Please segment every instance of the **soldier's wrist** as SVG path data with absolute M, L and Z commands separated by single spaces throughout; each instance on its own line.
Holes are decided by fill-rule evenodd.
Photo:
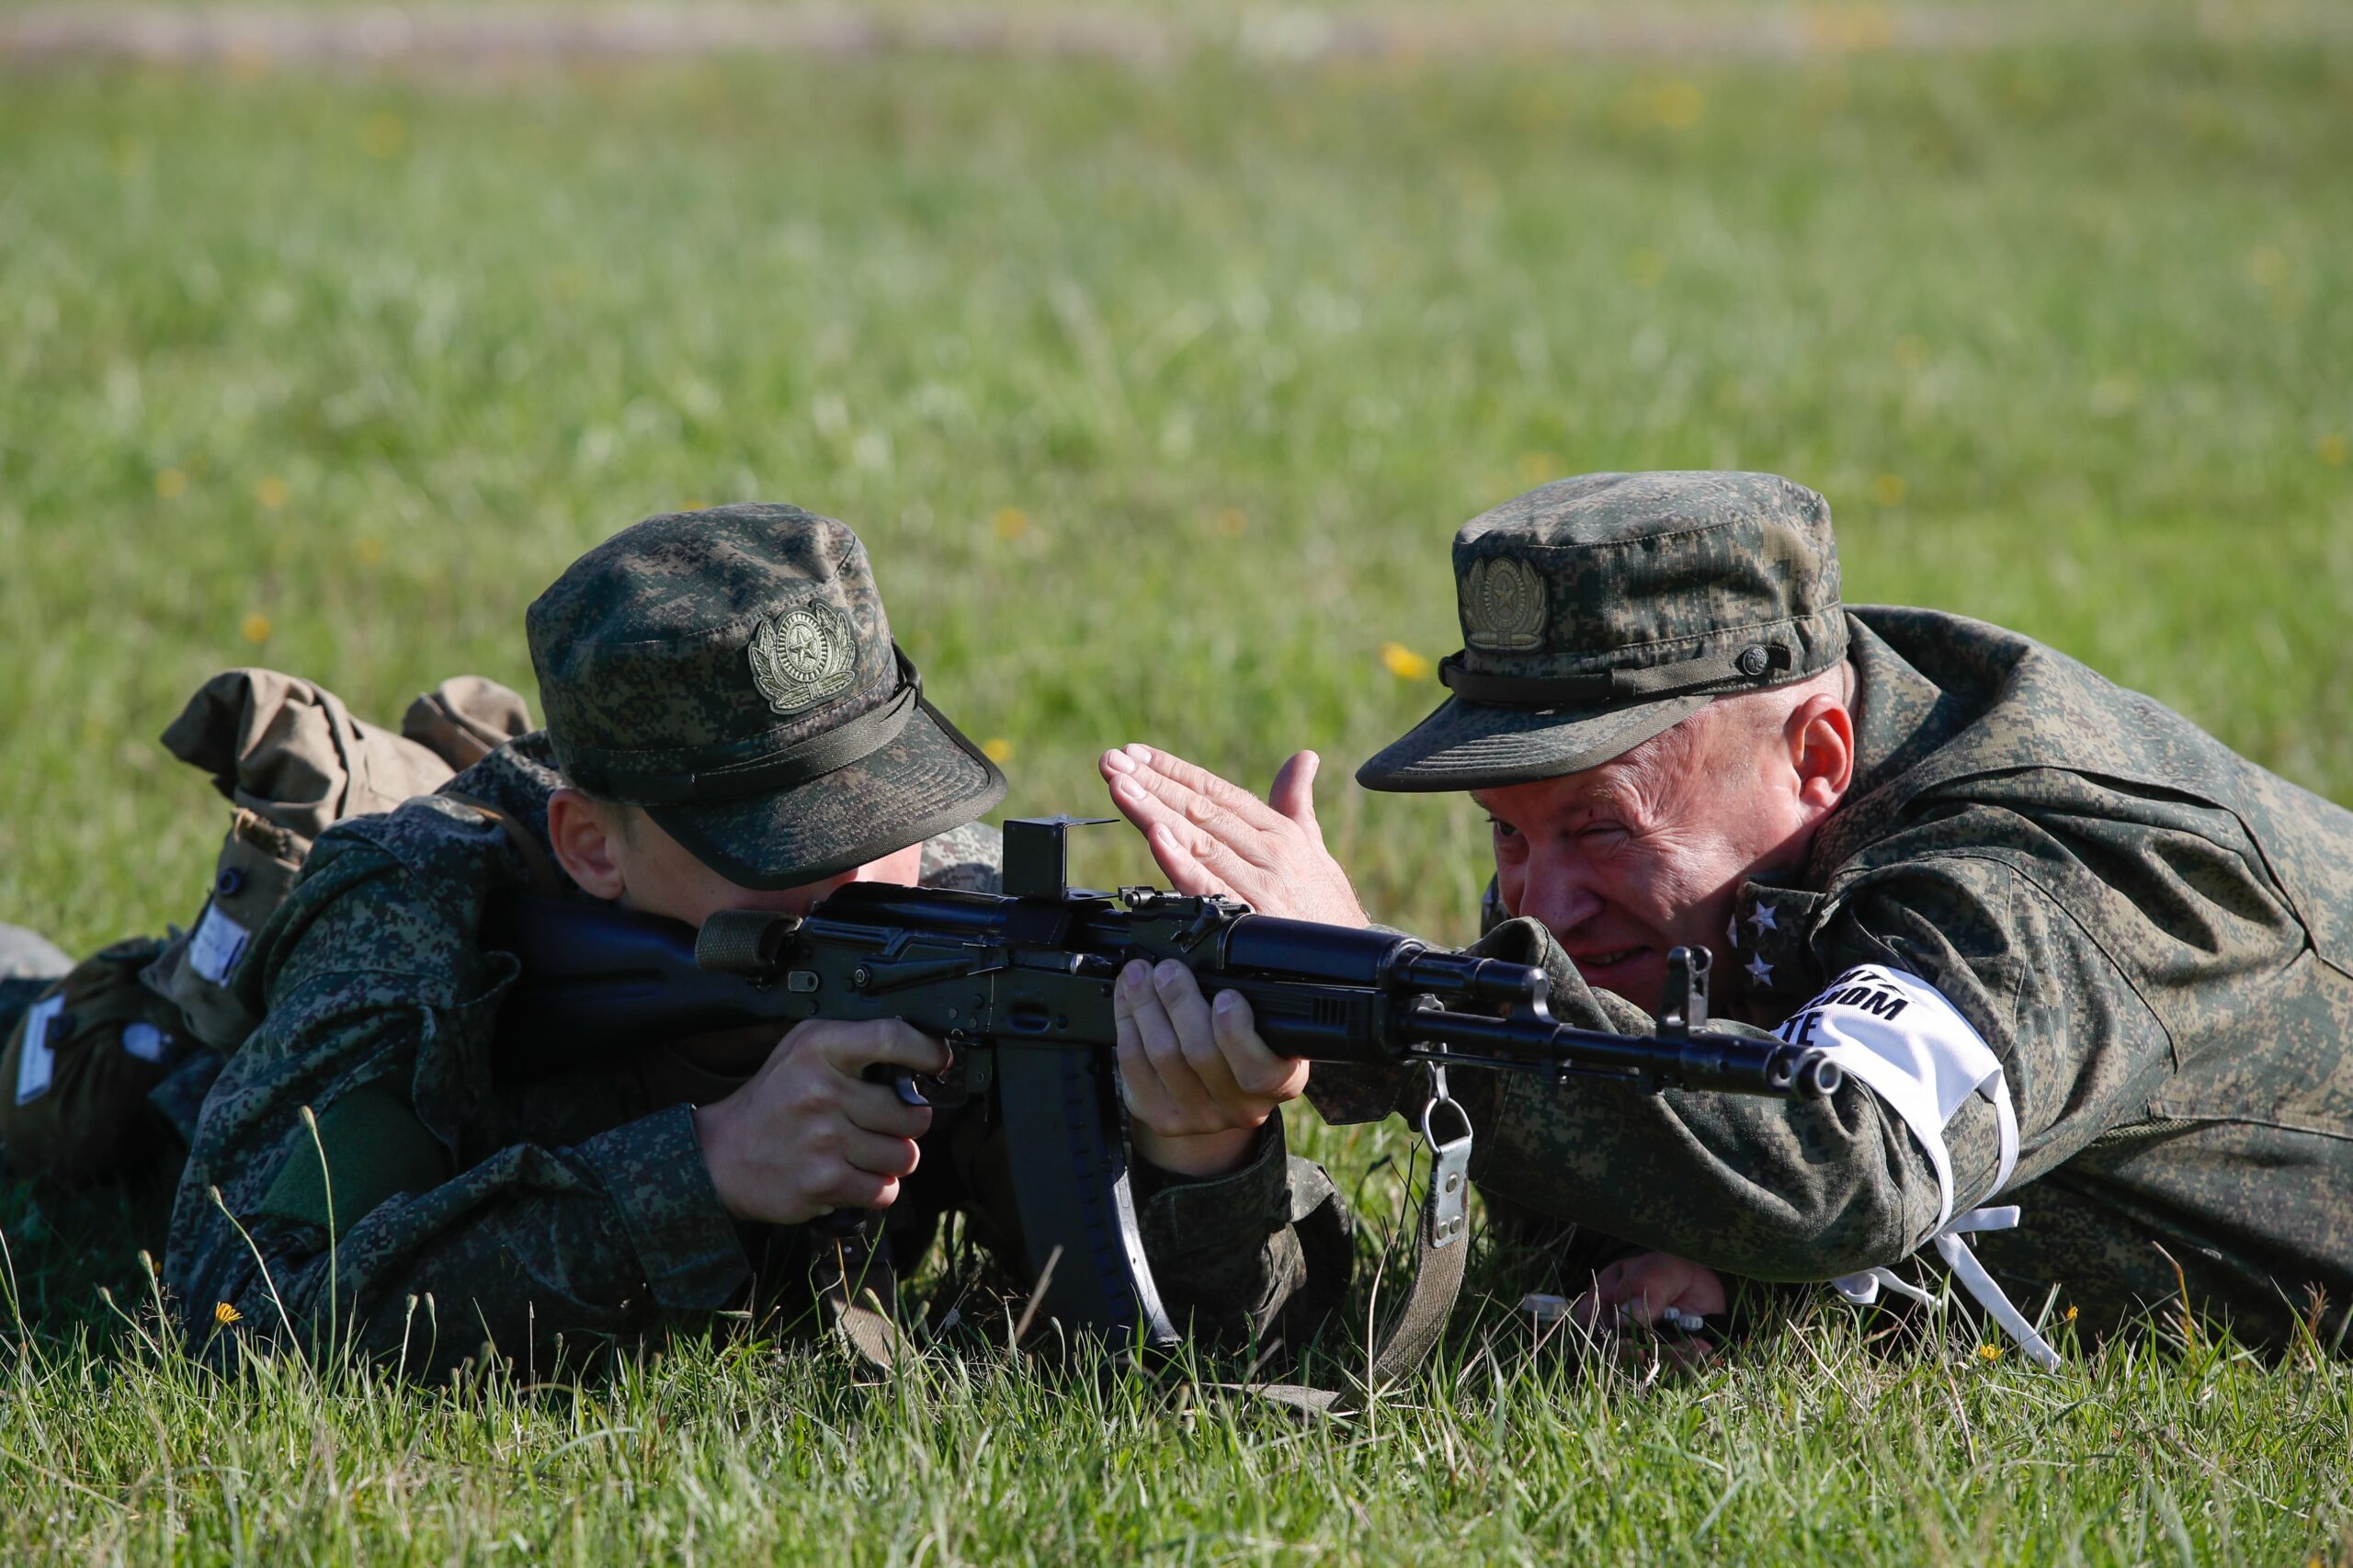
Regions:
M 726 1111 L 727 1100 L 690 1108 L 694 1130 L 713 1189 L 729 1216 L 739 1221 L 753 1218 L 742 1199 L 736 1162 L 733 1157 L 732 1119 Z
M 1139 1124 L 1131 1129 L 1135 1153 L 1161 1172 L 1181 1178 L 1204 1179 L 1231 1175 L 1248 1164 L 1256 1146 L 1260 1128 L 1238 1128 L 1200 1134 L 1164 1135 Z

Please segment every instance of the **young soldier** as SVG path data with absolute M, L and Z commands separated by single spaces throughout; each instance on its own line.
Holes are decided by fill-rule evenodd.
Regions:
M 812 1021 L 752 1042 L 648 1040 L 636 1059 L 517 1085 L 496 1071 L 499 1006 L 517 966 L 483 938 L 483 920 L 503 894 L 553 892 L 695 923 L 723 908 L 801 911 L 850 880 L 994 884 L 996 835 L 973 824 L 1005 792 L 998 770 L 933 708 L 891 632 L 861 545 L 847 527 L 787 506 L 742 506 L 651 518 L 589 551 L 531 606 L 527 625 L 548 725 L 495 751 L 435 794 L 328 830 L 235 975 L 260 1019 L 206 1099 L 176 1208 L 164 1277 L 191 1327 L 325 1342 L 331 1332 L 430 1374 L 493 1346 L 517 1359 L 552 1337 L 628 1336 L 744 1304 L 756 1282 L 806 1278 L 811 1223 L 838 1209 L 890 1210 L 893 1240 L 908 1242 L 961 1195 L 953 1162 L 931 1159 L 932 1113 L 863 1076 L 869 1067 L 939 1071 L 945 1048 L 901 1023 Z M 1274 1108 L 1305 1075 L 1266 1051 L 1242 1019 L 1213 1022 L 1188 973 L 1122 977 L 1120 1069 L 1132 1108 L 1147 1247 L 1176 1316 L 1229 1335 L 1265 1330 L 1286 1306 L 1307 1311 L 1294 1210 L 1336 1228 L 1337 1202 L 1320 1170 L 1285 1156 Z
M 1713 947 L 1719 1013 L 1830 1048 L 1848 1082 L 1824 1103 L 1476 1079 L 1474 1176 L 1490 1194 L 1655 1252 L 1603 1271 L 1599 1296 L 1643 1317 L 1722 1307 L 1721 1269 L 1775 1280 L 1836 1280 L 1857 1300 L 1913 1287 L 1887 1268 L 1927 1244 L 2039 1360 L 2050 1355 L 1995 1281 L 2035 1307 L 2055 1281 L 2093 1326 L 2181 1300 L 2228 1319 L 2245 1340 L 2278 1346 L 2315 1318 L 2324 1345 L 2340 1338 L 2353 1290 L 2353 815 L 2251 765 L 2171 711 L 2014 632 L 1926 609 L 1841 607 L 1828 507 L 1814 492 L 1769 474 L 1590 474 L 1537 489 L 1465 525 L 1452 551 L 1465 648 L 1440 667 L 1452 698 L 1358 774 L 1369 789 L 1465 791 L 1494 824 L 1488 952 L 1545 964 L 1556 1016 L 1583 1026 L 1643 1031 L 1673 946 Z M 1267 912 L 1347 923 L 1365 918 L 1313 822 L 1312 753 L 1288 763 L 1267 804 L 1170 756 L 1137 746 L 1102 759 L 1112 794 L 1180 890 L 1230 890 Z M 1381 1086 L 1325 1071 L 1309 1093 L 1336 1120 L 1382 1114 Z

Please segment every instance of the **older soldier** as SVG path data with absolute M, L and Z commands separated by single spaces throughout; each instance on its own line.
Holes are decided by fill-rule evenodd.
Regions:
M 1006 790 L 997 769 L 933 708 L 892 636 L 863 548 L 845 526 L 788 506 L 747 506 L 650 518 L 588 552 L 531 607 L 528 626 L 548 728 L 501 746 L 435 794 L 328 830 L 235 975 L 260 1018 L 206 1099 L 176 1206 L 164 1276 L 199 1337 L 222 1325 L 324 1343 L 332 1332 L 429 1374 L 493 1345 L 517 1358 L 551 1336 L 631 1335 L 744 1303 L 756 1280 L 806 1283 L 811 1222 L 836 1209 L 891 1210 L 902 1241 L 961 1197 L 953 1160 L 925 1160 L 932 1112 L 863 1075 L 878 1063 L 923 1074 L 947 1065 L 943 1045 L 896 1021 L 812 1021 L 749 1043 L 649 1041 L 636 1060 L 516 1085 L 495 1071 L 494 1026 L 515 961 L 483 940 L 484 912 L 499 895 L 534 890 L 694 922 L 737 906 L 798 912 L 849 880 L 994 884 L 997 836 L 971 825 Z M 1214 1031 L 1189 975 L 1129 974 L 1120 988 L 1121 1069 L 1135 1112 L 1145 1241 L 1176 1313 L 1210 1331 L 1265 1327 L 1300 1273 L 1293 1204 L 1337 1224 L 1336 1198 L 1315 1167 L 1287 1162 L 1271 1099 L 1241 1091 L 1274 1062 L 1245 1030 Z
M 1858 1300 L 1914 1285 L 1888 1268 L 1927 1244 L 2039 1360 L 2050 1354 L 2005 1295 L 2039 1306 L 2054 1282 L 2094 1325 L 2182 1299 L 2274 1346 L 2309 1322 L 2336 1341 L 2353 1296 L 2353 815 L 2245 761 L 2176 713 L 2018 634 L 1927 609 L 1841 607 L 1828 507 L 1814 492 L 1769 474 L 1666 473 L 1584 475 L 1534 490 L 1463 526 L 1452 548 L 1465 648 L 1441 666 L 1451 699 L 1358 774 L 1372 790 L 1465 791 L 1493 823 L 1495 870 L 1483 951 L 1544 962 L 1565 1021 L 1644 1030 L 1673 946 L 1715 949 L 1719 1012 L 1832 1049 L 1849 1082 L 1825 1103 L 1495 1080 L 1476 1084 L 1474 1176 L 1489 1193 L 1655 1252 L 1604 1270 L 1599 1292 L 1643 1318 L 1722 1305 L 1721 1269 L 1774 1280 L 1835 1280 Z M 1267 911 L 1331 920 L 1365 918 L 1314 824 L 1312 753 L 1287 763 L 1267 804 L 1165 753 L 1135 746 L 1102 759 L 1112 794 L 1180 887 L 1229 890 Z M 1321 1072 L 1308 1094 L 1336 1120 L 1381 1115 L 1386 1087 Z

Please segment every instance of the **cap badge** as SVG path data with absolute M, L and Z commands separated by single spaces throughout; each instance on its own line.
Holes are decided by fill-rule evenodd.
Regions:
M 752 674 L 760 693 L 779 716 L 790 716 L 844 692 L 854 679 L 856 638 L 847 616 L 834 604 L 813 599 L 805 606 L 766 617 L 756 625 L 747 649 Z
M 1483 559 L 1474 562 L 1461 580 L 1459 597 L 1467 645 L 1476 648 L 1504 651 L 1531 650 L 1540 644 L 1549 608 L 1543 584 L 1535 569 L 1524 561 L 1506 556 Z

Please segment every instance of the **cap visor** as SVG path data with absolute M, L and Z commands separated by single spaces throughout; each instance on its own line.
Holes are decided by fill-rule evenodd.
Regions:
M 1397 792 L 1470 790 L 1560 777 L 1605 763 L 1668 729 L 1712 699 L 1705 694 L 1678 696 L 1649 703 L 1597 710 L 1532 710 L 1481 705 L 1451 698 L 1408 733 L 1363 765 L 1355 777 L 1366 789 Z
M 919 698 L 914 713 L 892 743 L 860 759 L 790 790 L 721 804 L 661 805 L 645 808 L 654 820 L 707 866 L 740 887 L 769 891 L 822 881 L 974 820 L 1004 800 L 1007 784 L 998 768 L 932 706 Z

